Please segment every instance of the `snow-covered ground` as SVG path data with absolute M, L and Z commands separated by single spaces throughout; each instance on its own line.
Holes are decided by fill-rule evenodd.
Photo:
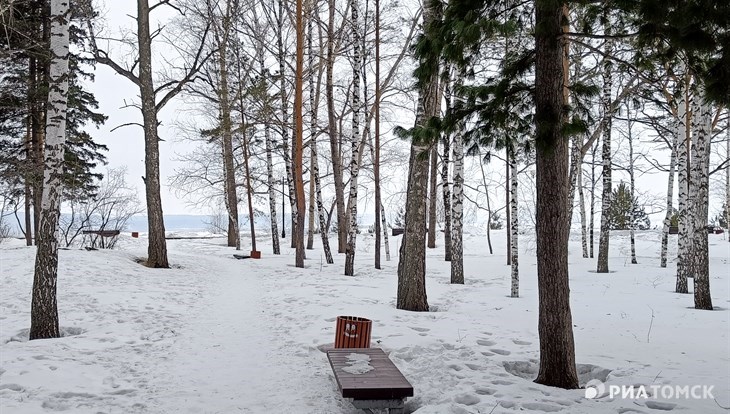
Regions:
M 484 235 L 465 235 L 465 286 L 449 285 L 449 264 L 442 261 L 443 248 L 429 250 L 427 284 L 430 313 L 415 313 L 395 310 L 397 251 L 400 238 L 391 238 L 392 259 L 381 272 L 372 269 L 372 236 L 360 235 L 355 277 L 342 276 L 344 256 L 339 255 L 334 265 L 326 265 L 319 250 L 309 251 L 306 269 L 293 268 L 294 252 L 287 247 L 281 257 L 272 256 L 269 243 L 259 239 L 262 260 L 235 260 L 222 239 L 168 241 L 172 270 L 148 269 L 134 262 L 146 252 L 146 240 L 124 236 L 114 251 L 61 250 L 58 290 L 60 319 L 65 338 L 27 342 L 34 251 L 15 239 L 0 244 L 0 414 L 65 412 L 78 413 L 357 413 L 350 403 L 340 397 L 323 349 L 332 343 L 337 315 L 354 315 L 373 319 L 373 346 L 382 347 L 415 387 L 415 397 L 407 401 L 408 413 L 549 413 L 722 413 L 730 404 L 730 243 L 721 235 L 710 235 L 712 292 L 717 311 L 695 311 L 692 296 L 674 294 L 674 262 L 666 269 L 658 268 L 659 232 L 643 232 L 638 235 L 638 265 L 630 265 L 626 234 L 613 232 L 609 274 L 594 274 L 595 259 L 582 259 L 578 234 L 571 237 L 571 295 L 577 358 L 583 384 L 591 379 L 605 380 L 606 385 L 712 385 L 715 399 L 609 398 L 586 399 L 583 390 L 561 390 L 533 384 L 538 356 L 536 271 L 534 236 L 521 236 L 521 299 L 509 299 L 509 267 L 505 265 L 504 232 L 493 233 L 495 254 L 489 256 Z

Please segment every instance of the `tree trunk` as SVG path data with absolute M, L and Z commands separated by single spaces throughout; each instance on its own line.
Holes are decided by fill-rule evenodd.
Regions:
M 288 99 L 286 93 L 285 60 L 286 58 L 283 43 L 283 37 L 282 30 L 276 30 L 277 40 L 279 71 L 279 76 L 281 107 L 282 114 L 281 129 L 282 150 L 285 168 L 290 208 L 291 208 L 292 234 L 291 247 L 295 247 L 296 223 L 297 210 L 294 178 L 292 170 L 292 161 L 289 146 L 288 127 L 289 123 L 288 114 Z M 284 13 L 283 0 L 278 0 L 278 8 L 277 21 L 279 28 L 284 27 Z M 284 232 L 285 223 L 282 223 L 282 232 Z
M 317 125 L 317 110 L 315 101 L 314 64 L 313 41 L 313 22 L 314 18 L 312 11 L 313 7 L 310 5 L 310 9 L 307 13 L 307 47 L 308 69 L 309 102 L 310 110 L 310 170 L 309 193 L 308 227 L 307 236 L 307 249 L 312 251 L 314 241 L 315 219 L 315 194 L 316 190 L 315 181 L 315 158 L 316 148 L 312 148 L 316 145 Z
M 24 234 L 26 242 L 26 246 L 32 246 L 33 244 L 31 201 L 32 199 L 32 183 L 31 185 L 32 175 L 30 172 L 26 171 L 24 179 L 24 223 L 25 227 Z M 27 119 L 25 147 L 26 153 L 30 159 L 32 157 L 32 115 L 28 115 Z M 32 102 L 30 98 L 28 102 Z
M 380 209 L 381 211 L 381 220 L 383 236 L 384 245 L 386 256 L 386 261 L 391 261 L 389 245 L 388 227 L 386 221 L 384 208 L 381 201 Z
M 506 225 L 507 225 L 506 234 L 507 265 L 512 265 L 511 248 L 512 247 L 511 238 L 511 210 L 510 206 L 511 196 L 511 188 L 510 165 L 510 149 L 509 147 L 505 149 L 505 177 L 506 175 L 505 184 L 505 205 Z
M 250 153 L 249 152 L 249 139 L 244 132 L 242 139 L 242 143 L 244 154 L 244 165 L 246 176 L 246 188 L 248 205 L 250 230 L 251 244 L 251 251 L 257 251 L 255 229 L 255 221 L 253 203 L 252 195 L 253 193 L 253 189 L 251 181 L 251 172 L 249 166 Z M 246 130 L 245 124 L 242 130 Z
M 137 0 L 138 15 L 137 13 L 139 56 L 139 83 L 144 130 L 145 146 L 145 179 L 149 240 L 146 266 L 156 268 L 168 268 L 169 266 L 167 254 L 163 213 L 160 190 L 159 151 L 158 124 L 152 73 L 151 41 L 149 23 L 149 7 L 148 0 Z
M 454 164 L 453 175 L 453 194 L 451 232 L 451 284 L 464 284 L 463 257 L 463 202 L 464 162 L 463 139 L 459 134 L 454 136 L 453 147 Z
M 380 177 L 380 103 L 381 99 L 380 76 L 380 5 L 379 0 L 375 0 L 375 101 L 374 105 L 375 117 L 375 144 L 373 164 L 375 187 L 375 252 L 374 263 L 376 269 L 381 269 L 381 231 L 386 232 L 387 229 L 384 223 L 381 226 L 381 220 L 385 220 L 382 207 Z M 387 233 L 385 233 L 386 249 L 387 251 Z
M 688 293 L 688 264 L 692 222 L 689 219 L 690 208 L 689 199 L 689 191 L 690 147 L 691 143 L 690 136 L 690 112 L 688 109 L 688 90 L 686 87 L 687 83 L 683 83 L 684 88 L 680 95 L 678 115 L 680 120 L 680 127 L 683 127 L 679 139 L 677 151 L 678 191 L 678 237 L 676 278 L 675 293 Z
M 726 226 L 727 234 L 726 232 L 728 242 L 730 242 L 730 165 L 725 166 L 725 177 L 726 181 L 725 196 L 725 214 Z M 730 109 L 728 112 L 726 131 L 726 158 L 730 160 Z
M 441 178 L 442 184 L 444 211 L 444 247 L 445 261 L 452 261 L 452 239 L 451 230 L 452 226 L 451 217 L 452 212 L 451 197 L 451 191 L 449 183 L 449 169 L 451 146 L 451 138 L 448 133 L 443 135 L 442 140 L 443 146 L 442 159 Z M 451 90 L 451 80 L 449 79 L 445 84 L 446 112 L 450 111 L 452 103 Z
M 359 127 L 360 117 L 360 72 L 362 64 L 361 60 L 358 7 L 358 0 L 351 0 L 350 6 L 352 14 L 351 19 L 353 42 L 353 69 L 352 110 L 353 114 L 352 123 L 352 131 L 351 140 L 352 150 L 350 166 L 350 190 L 348 203 L 349 209 L 349 233 L 347 242 L 345 266 L 344 274 L 348 276 L 354 276 L 354 261 L 356 250 L 356 245 L 358 225 L 357 220 L 357 209 L 358 177 L 360 166 L 358 160 L 360 141 L 360 131 Z M 344 225 L 344 222 L 337 222 L 340 227 Z
M 535 114 L 536 129 L 537 245 L 537 264 L 539 299 L 539 323 L 540 357 L 539 370 L 536 382 L 545 385 L 571 389 L 579 387 L 575 361 L 575 353 L 569 295 L 568 246 L 570 223 L 569 213 L 566 209 L 569 194 L 568 169 L 568 141 L 563 132 L 568 91 L 567 66 L 567 42 L 563 32 L 568 28 L 561 25 L 567 20 L 567 6 L 550 0 L 535 0 L 535 23 L 541 29 L 536 31 Z
M 592 149 L 591 174 L 591 184 L 590 207 L 589 239 L 590 246 L 590 250 L 589 254 L 590 258 L 594 258 L 594 246 L 595 248 L 594 238 L 595 228 L 594 230 L 595 207 L 596 176 L 595 175 L 596 155 L 598 147 L 598 139 Z
M 673 191 L 676 165 L 677 163 L 677 151 L 680 138 L 684 133 L 684 128 L 683 124 L 684 116 L 681 109 L 682 104 L 680 99 L 677 104 L 677 112 L 675 120 L 675 130 L 671 148 L 670 163 L 667 185 L 666 212 L 663 224 L 660 257 L 660 267 L 667 268 L 667 256 L 669 229 L 674 211 L 673 204 Z
M 293 223 L 294 229 L 292 237 L 296 250 L 295 261 L 295 267 L 304 268 L 305 251 L 304 240 L 304 223 L 305 205 L 303 175 L 303 73 L 304 29 L 302 4 L 303 0 L 296 0 L 296 67 L 294 111 L 295 115 L 295 138 L 293 144 L 293 168 L 296 209 L 292 208 Z
M 603 132 L 602 162 L 603 166 L 602 171 L 603 182 L 602 197 L 600 230 L 599 239 L 599 248 L 597 266 L 597 273 L 609 273 L 609 268 L 608 263 L 610 232 L 610 214 L 612 190 L 611 140 L 612 124 L 612 62 L 610 57 L 612 52 L 612 40 L 608 39 L 605 43 L 604 49 L 603 74 L 603 92 L 601 104 L 605 120 Z M 605 28 L 606 35 L 610 35 L 610 31 L 607 24 Z
M 60 336 L 57 306 L 58 241 L 58 224 L 63 186 L 62 180 L 66 131 L 69 63 L 69 25 L 70 15 L 69 2 L 62 0 L 52 0 L 50 29 L 52 34 L 50 43 L 51 61 L 49 75 L 48 115 L 46 119 L 46 146 L 43 176 L 44 185 L 41 197 L 39 225 L 32 295 L 30 339 L 56 338 Z
M 631 207 L 629 211 L 630 238 L 631 264 L 637 264 L 635 240 L 635 219 L 633 203 L 635 199 L 635 180 L 634 163 L 633 140 L 632 128 L 633 126 L 633 121 L 629 114 L 628 127 L 628 136 L 629 158 L 629 166 L 630 190 Z M 630 109 L 627 108 L 627 113 L 630 114 Z
M 328 126 L 332 165 L 335 190 L 335 200 L 337 212 L 338 236 L 338 253 L 345 253 L 347 244 L 346 207 L 345 209 L 344 194 L 343 167 L 341 157 L 340 143 L 337 126 L 336 115 L 336 110 L 334 98 L 334 64 L 336 55 L 334 50 L 335 36 L 335 30 L 334 25 L 336 4 L 335 0 L 329 0 L 328 5 L 329 13 L 327 31 L 327 50 L 326 73 L 326 96 L 328 116 Z
M 518 206 L 518 187 L 517 166 L 516 155 L 512 147 L 508 154 L 510 177 L 509 207 L 510 213 L 509 229 L 510 235 L 510 246 L 511 284 L 511 297 L 515 298 L 519 296 L 519 269 L 518 265 L 519 261 L 518 237 L 519 233 Z
M 430 178 L 429 201 L 428 229 L 427 248 L 436 248 L 436 238 L 437 216 L 436 212 L 437 204 L 437 188 L 438 166 L 438 140 L 433 145 L 430 151 Z
M 405 212 L 405 226 L 399 253 L 398 274 L 397 308 L 402 310 L 419 311 L 428 311 L 425 275 L 426 263 L 425 259 L 426 247 L 426 203 L 429 169 L 429 154 L 430 146 L 420 140 L 412 139 L 411 146 Z M 418 104 L 415 123 L 416 127 L 423 127 L 430 116 L 435 115 L 438 107 L 438 62 L 431 62 L 431 67 L 435 68 L 428 81 L 419 88 Z M 423 19 L 423 26 L 427 27 L 435 17 L 433 5 L 429 4 L 424 8 Z
M 693 204 L 693 212 L 692 217 L 694 221 L 692 240 L 691 257 L 689 261 L 690 272 L 693 276 L 695 309 L 713 310 L 710 288 L 709 267 L 708 234 L 706 228 L 708 217 L 709 185 L 709 167 L 710 149 L 712 134 L 712 119 L 711 106 L 703 101 L 694 106 L 693 125 L 698 128 L 693 130 L 694 141 L 692 147 L 692 158 L 691 179 L 693 196 L 690 200 Z M 694 102 L 699 101 L 703 97 L 695 95 Z
M 581 224 L 581 236 L 582 250 L 583 258 L 589 258 L 588 245 L 588 234 L 586 213 L 585 204 L 585 198 L 583 184 L 583 168 L 581 163 L 580 169 L 578 173 L 577 180 L 577 186 L 579 197 L 579 208 Z
M 267 168 L 267 182 L 270 213 L 270 220 L 273 254 L 280 255 L 280 246 L 277 222 L 276 195 L 275 190 L 275 182 L 273 170 L 273 143 L 271 138 L 270 125 L 268 119 L 272 111 L 269 105 L 268 96 L 268 92 L 267 73 L 263 56 L 263 43 L 261 46 L 262 50 L 259 54 L 259 64 L 262 78 L 263 90 L 267 92 L 267 96 L 264 103 L 264 112 L 266 119 L 264 122 L 264 132 Z
M 228 215 L 228 246 L 240 251 L 240 237 L 238 213 L 238 202 L 232 141 L 232 126 L 229 97 L 227 50 L 229 29 L 230 29 L 230 9 L 222 18 L 221 27 L 223 33 L 219 33 L 218 24 L 214 25 L 215 36 L 218 47 L 219 83 L 219 105 L 221 124 L 223 161 L 224 167 L 224 195 L 225 205 Z

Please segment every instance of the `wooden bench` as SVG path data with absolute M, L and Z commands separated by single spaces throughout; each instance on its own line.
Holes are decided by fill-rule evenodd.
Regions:
M 85 235 L 94 235 L 101 238 L 101 248 L 107 248 L 107 244 L 105 240 L 107 238 L 111 238 L 116 237 L 120 234 L 120 230 L 84 230 L 82 233 Z M 96 236 L 92 240 L 91 249 L 96 249 Z
M 403 413 L 406 398 L 414 395 L 413 387 L 383 351 L 378 348 L 341 348 L 327 351 L 327 355 L 335 376 L 336 381 L 343 398 L 348 398 L 356 408 L 372 412 L 376 410 L 384 410 L 392 414 Z

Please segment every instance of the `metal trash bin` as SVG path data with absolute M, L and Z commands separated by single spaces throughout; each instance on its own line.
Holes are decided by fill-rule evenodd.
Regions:
M 366 318 L 350 316 L 338 316 L 336 321 L 335 348 L 369 348 L 370 344 L 372 325 L 372 321 Z

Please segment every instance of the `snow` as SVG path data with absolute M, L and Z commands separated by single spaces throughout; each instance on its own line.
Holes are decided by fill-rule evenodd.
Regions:
M 373 236 L 359 235 L 355 277 L 342 276 L 344 255 L 336 255 L 334 266 L 325 263 L 319 250 L 307 251 L 306 269 L 294 268 L 294 251 L 285 246 L 282 257 L 271 256 L 270 244 L 259 239 L 262 260 L 236 260 L 222 238 L 168 240 L 171 269 L 148 269 L 135 262 L 146 253 L 146 239 L 123 236 L 115 251 L 61 250 L 58 299 L 63 338 L 27 342 L 34 250 L 13 239 L 0 244 L 0 412 L 10 414 L 66 412 L 73 413 L 359 413 L 340 396 L 324 351 L 333 344 L 337 315 L 361 316 L 373 320 L 372 346 L 382 347 L 415 388 L 415 397 L 407 400 L 406 411 L 413 413 L 665 413 L 723 413 L 730 404 L 730 271 L 730 245 L 723 235 L 710 235 L 711 285 L 716 311 L 695 311 L 691 295 L 674 294 L 674 262 L 666 270 L 658 267 L 660 233 L 651 231 L 637 233 L 638 265 L 630 265 L 627 233 L 612 233 L 609 274 L 595 274 L 595 259 L 581 258 L 579 234 L 571 235 L 571 297 L 578 368 L 582 385 L 594 379 L 610 385 L 713 385 L 715 399 L 623 399 L 603 393 L 595 399 L 585 399 L 585 390 L 561 390 L 532 383 L 538 369 L 537 296 L 534 235 L 521 234 L 521 298 L 509 299 L 510 283 L 503 230 L 492 233 L 495 255 L 489 255 L 484 235 L 465 235 L 465 286 L 449 284 L 449 264 L 442 261 L 443 248 L 428 249 L 427 293 L 432 312 L 418 313 L 395 310 L 397 255 L 400 237 L 391 239 L 392 259 L 379 272 L 372 267 Z M 368 361 L 353 361 L 353 366 L 363 368 Z
M 342 369 L 344 371 L 356 375 L 363 374 L 376 369 L 370 365 L 370 356 L 366 354 L 351 353 L 347 357 L 347 366 Z

